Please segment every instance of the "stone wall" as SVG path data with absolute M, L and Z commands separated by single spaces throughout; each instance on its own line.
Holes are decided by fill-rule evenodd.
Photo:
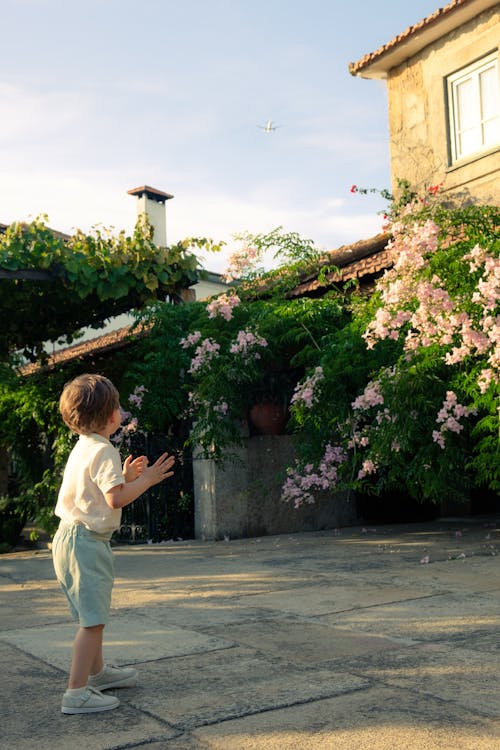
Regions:
M 276 436 L 261 436 L 245 438 L 243 446 L 237 450 L 238 461 L 232 461 L 220 466 L 209 460 L 195 457 L 193 463 L 195 506 L 195 538 L 205 540 L 250 537 L 336 528 L 355 524 L 357 519 L 353 493 L 321 493 L 314 504 L 295 509 L 280 499 L 285 466 L 293 464 L 294 454 L 291 436 L 280 435 Z

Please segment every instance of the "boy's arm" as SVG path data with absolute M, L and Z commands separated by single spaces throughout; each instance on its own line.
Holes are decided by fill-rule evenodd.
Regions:
M 153 465 L 143 467 L 143 472 L 132 481 L 115 486 L 104 494 L 106 503 L 113 509 L 119 509 L 131 503 L 151 487 L 169 477 L 175 473 L 171 469 L 175 461 L 174 457 L 164 453 L 160 457 Z

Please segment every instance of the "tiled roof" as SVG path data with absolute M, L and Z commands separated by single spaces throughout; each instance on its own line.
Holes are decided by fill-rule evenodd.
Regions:
M 126 326 L 97 337 L 62 349 L 49 356 L 47 364 L 41 367 L 39 363 L 30 363 L 19 369 L 22 375 L 30 375 L 41 369 L 52 369 L 56 366 L 72 361 L 102 354 L 122 347 L 126 342 L 135 340 L 146 335 L 147 331 L 146 327 L 138 327 L 132 331 L 131 326 Z
M 291 297 L 305 296 L 334 284 L 341 283 L 354 279 L 365 279 L 376 276 L 393 265 L 393 257 L 391 251 L 386 247 L 390 237 L 384 233 L 366 240 L 361 240 L 355 243 L 338 249 L 329 253 L 322 262 L 317 272 L 304 279 L 291 291 L 286 296 Z M 320 272 L 333 266 L 332 271 Z
M 438 9 L 420 21 L 411 26 L 375 51 L 364 55 L 359 61 L 349 63 L 349 72 L 354 76 L 359 74 L 366 68 L 401 45 L 405 43 L 422 32 L 429 30 L 444 19 L 450 16 L 458 10 L 470 7 L 471 12 L 478 13 L 486 7 L 490 7 L 495 4 L 495 0 L 481 2 L 477 0 L 452 0 L 443 7 Z M 477 10 L 474 10 L 473 5 L 477 5 Z

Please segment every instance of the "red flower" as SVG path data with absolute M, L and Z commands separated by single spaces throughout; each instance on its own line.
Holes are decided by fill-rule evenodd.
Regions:
M 439 191 L 443 185 L 443 182 L 437 185 L 431 186 L 428 188 L 428 192 L 432 194 L 432 195 L 436 195 Z
M 352 185 L 350 189 L 350 192 L 353 193 L 357 192 L 357 185 Z

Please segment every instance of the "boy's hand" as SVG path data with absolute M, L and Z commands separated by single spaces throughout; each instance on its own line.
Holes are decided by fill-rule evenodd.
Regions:
M 155 463 L 150 466 L 145 465 L 143 469 L 143 476 L 147 479 L 151 486 L 159 483 L 165 479 L 173 475 L 174 472 L 171 469 L 175 462 L 175 456 L 169 456 L 168 453 L 164 453 L 159 457 Z
M 129 455 L 124 463 L 123 472 L 126 482 L 112 488 L 104 494 L 106 503 L 113 509 L 123 508 L 131 503 L 152 486 L 173 475 L 172 467 L 175 461 L 174 456 L 163 453 L 152 466 L 148 466 L 148 459 L 144 455 L 134 460 Z
M 129 455 L 125 460 L 123 467 L 123 474 L 126 483 L 133 481 L 143 473 L 148 464 L 148 460 L 146 456 L 140 456 L 134 459 Z

